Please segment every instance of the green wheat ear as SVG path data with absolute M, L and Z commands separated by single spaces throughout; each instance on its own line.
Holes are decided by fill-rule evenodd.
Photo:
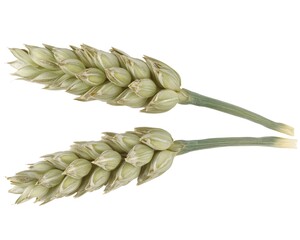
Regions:
M 21 195 L 15 203 L 21 203 L 33 198 L 38 202 L 44 204 L 57 198 L 73 195 L 78 197 L 88 192 L 97 190 L 104 186 L 104 192 L 106 193 L 125 185 L 137 178 L 137 184 L 139 185 L 149 181 L 161 175 L 171 167 L 175 156 L 197 150 L 219 147 L 232 146 L 263 146 L 283 148 L 296 148 L 296 140 L 274 137 L 250 138 L 252 137 L 218 138 L 185 141 L 181 140 L 174 141 L 170 133 L 162 129 L 145 127 L 141 127 L 131 131 L 119 134 L 109 132 L 105 133 L 100 141 L 76 142 L 72 145 L 68 151 L 63 151 L 43 156 L 43 160 L 29 166 L 29 169 L 19 172 L 14 176 L 8 178 L 14 186 L 9 192 Z
M 181 79 L 178 73 L 172 68 L 166 64 L 156 59 L 144 55 L 144 60 L 134 58 L 123 52 L 112 47 L 110 53 L 102 51 L 84 44 L 79 48 L 72 45 L 70 49 L 53 47 L 45 44 L 43 48 L 29 45 L 25 45 L 27 49 L 20 49 L 14 48 L 10 49 L 12 53 L 17 59 L 9 64 L 18 70 L 14 74 L 22 79 L 44 84 L 46 89 L 56 90 L 63 89 L 72 94 L 79 95 L 76 99 L 81 101 L 100 100 L 112 105 L 124 105 L 135 108 L 144 108 L 140 111 L 148 113 L 159 113 L 168 111 L 174 107 L 177 103 L 184 104 L 191 104 L 210 108 L 250 120 L 273 130 L 290 135 L 294 134 L 293 128 L 285 124 L 274 122 L 262 116 L 237 106 L 192 92 L 188 90 L 181 88 Z

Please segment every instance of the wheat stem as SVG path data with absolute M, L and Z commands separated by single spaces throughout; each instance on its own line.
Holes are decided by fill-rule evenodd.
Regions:
M 183 89 L 187 94 L 188 97 L 186 101 L 181 104 L 190 104 L 198 106 L 210 108 L 236 116 L 246 119 L 264 126 L 268 128 L 288 135 L 293 136 L 294 134 L 294 130 L 291 126 L 281 123 L 275 122 L 267 118 L 260 115 L 238 106 L 222 101 L 209 97 L 193 92 L 186 89 Z
M 293 139 L 282 138 L 278 137 L 274 137 L 237 137 L 217 138 L 213 138 L 197 140 L 191 140 L 187 141 L 183 140 L 174 141 L 183 145 L 182 150 L 177 154 L 184 154 L 193 151 L 206 149 L 222 147 L 245 146 L 261 146 L 265 147 L 288 148 L 296 148 L 297 141 Z

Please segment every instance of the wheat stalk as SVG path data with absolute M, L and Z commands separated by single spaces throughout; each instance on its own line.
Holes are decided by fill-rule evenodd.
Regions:
M 131 57 L 127 54 L 113 47 L 110 53 L 102 51 L 83 44 L 80 48 L 73 46 L 69 49 L 63 48 L 58 48 L 48 45 L 44 45 L 44 48 L 34 46 L 26 45 L 27 50 L 14 48 L 10 49 L 17 60 L 9 63 L 18 70 L 14 74 L 22 79 L 30 81 L 44 84 L 46 89 L 56 90 L 63 89 L 72 94 L 79 95 L 76 99 L 82 101 L 100 100 L 112 105 L 124 105 L 135 108 L 144 108 L 140 111 L 148 113 L 156 113 L 165 112 L 173 108 L 177 103 L 184 104 L 191 104 L 199 106 L 207 107 L 253 121 L 266 127 L 289 135 L 295 134 L 293 128 L 285 124 L 274 122 L 262 116 L 237 106 L 221 101 L 181 88 L 181 79 L 178 73 L 172 68 L 166 64 L 160 61 L 145 55 L 143 60 Z
M 125 185 L 137 178 L 138 185 L 145 183 L 159 176 L 168 170 L 171 166 L 175 156 L 196 150 L 229 146 L 264 146 L 284 148 L 296 148 L 296 140 L 274 137 L 250 138 L 251 137 L 229 138 L 218 138 L 186 141 L 182 140 L 174 141 L 170 133 L 162 129 L 143 127 L 131 131 L 119 134 L 108 132 L 105 133 L 100 141 L 76 142 L 72 145 L 68 151 L 63 151 L 43 156 L 43 160 L 29 166 L 28 170 L 19 172 L 14 176 L 8 178 L 14 186 L 9 192 L 21 195 L 15 203 L 21 203 L 33 198 L 38 202 L 44 204 L 57 198 L 73 195 L 78 197 L 88 192 L 97 190 L 105 186 L 104 192 L 106 193 Z

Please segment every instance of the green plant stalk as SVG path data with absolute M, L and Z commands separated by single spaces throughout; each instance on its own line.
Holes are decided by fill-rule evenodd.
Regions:
M 245 146 L 261 146 L 265 147 L 288 148 L 296 148 L 297 140 L 291 139 L 269 136 L 271 137 L 237 137 L 217 138 L 213 138 L 197 140 L 179 140 L 174 142 L 183 146 L 181 150 L 177 155 L 184 154 L 193 151 L 206 149 L 222 147 Z
M 198 106 L 205 107 L 217 110 L 226 113 L 246 119 L 259 124 L 273 130 L 292 136 L 294 135 L 294 130 L 291 126 L 281 123 L 275 122 L 258 114 L 255 113 L 240 107 L 229 103 L 212 98 L 193 92 L 186 89 L 183 89 L 187 96 L 187 99 L 181 104 L 190 104 Z

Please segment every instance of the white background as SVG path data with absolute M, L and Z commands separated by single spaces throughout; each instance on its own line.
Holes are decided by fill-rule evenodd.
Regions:
M 253 147 L 228 148 L 200 151 L 177 157 L 171 169 L 164 176 L 137 188 L 134 183 L 106 195 L 98 191 L 76 199 L 70 198 L 60 199 L 42 207 L 30 202 L 19 205 L 13 204 L 17 196 L 7 192 L 10 186 L 5 177 L 26 168 L 26 164 L 38 161 L 41 155 L 67 149 L 72 142 L 78 140 L 98 140 L 103 131 L 123 132 L 138 126 L 151 126 L 164 128 L 172 133 L 174 139 L 196 139 L 212 137 L 282 135 L 250 122 L 211 110 L 192 106 L 176 106 L 171 112 L 156 115 L 142 114 L 138 110 L 125 107 L 113 107 L 97 101 L 85 103 L 72 100 L 74 96 L 63 92 L 42 90 L 40 85 L 16 80 L 11 74 L 14 70 L 5 63 L 14 59 L 7 48 L 12 47 L 22 48 L 24 44 L 40 45 L 46 43 L 60 47 L 85 43 L 106 51 L 112 46 L 119 48 L 135 57 L 140 57 L 144 54 L 160 59 L 175 68 L 181 74 L 183 87 L 213 97 L 234 103 L 262 114 L 272 119 L 293 125 L 299 133 L 299 119 L 300 37 L 300 10 L 299 1 L 254 0 L 250 1 L 116 1 L 74 1 L 23 1 L 12 0 L 0 2 L 1 35 L 0 40 L 0 93 L 1 115 L 0 133 L 1 156 L 0 179 L 0 239 L 175 239 L 279 239 L 300 240 L 300 167 L 299 150 L 289 150 Z

